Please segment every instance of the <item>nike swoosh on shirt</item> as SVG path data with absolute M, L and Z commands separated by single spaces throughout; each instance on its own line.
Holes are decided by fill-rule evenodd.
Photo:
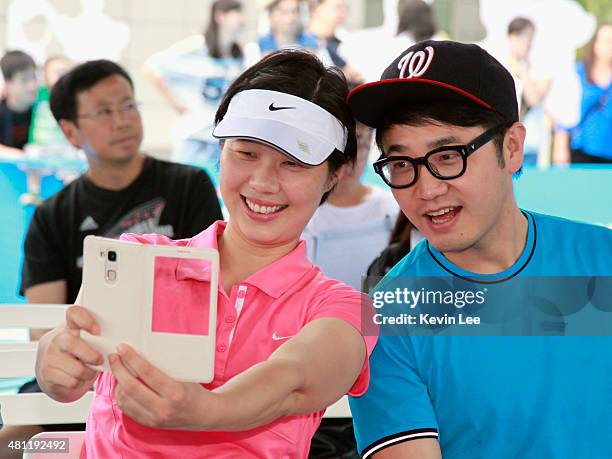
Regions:
M 284 340 L 289 339 L 293 337 L 293 335 L 287 336 L 278 336 L 276 331 L 275 331 L 272 336 L 272 339 L 276 341 L 280 340 Z
M 296 109 L 296 107 L 284 107 L 282 106 L 278 107 L 274 106 L 274 103 L 271 103 L 268 108 L 269 108 L 270 111 L 275 111 L 292 109 Z

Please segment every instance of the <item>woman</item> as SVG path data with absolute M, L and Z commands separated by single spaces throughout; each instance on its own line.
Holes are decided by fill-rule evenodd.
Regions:
M 243 54 L 237 40 L 244 26 L 244 20 L 241 1 L 236 0 L 217 0 L 212 3 L 209 22 L 203 34 L 191 36 L 152 56 L 146 61 L 144 70 L 149 79 L 174 110 L 180 115 L 175 131 L 176 142 L 173 153 L 173 159 L 179 162 L 210 166 L 211 172 L 215 172 L 219 153 L 218 142 L 211 136 L 214 115 L 226 89 L 243 69 Z
M 326 202 L 319 207 L 305 229 L 303 237 L 307 242 L 309 258 L 327 275 L 343 282 L 357 290 L 361 289 L 362 278 L 371 262 L 386 246 L 399 209 L 394 197 L 389 191 L 377 186 L 372 186 L 362 182 L 362 178 L 366 165 L 371 164 L 368 160 L 372 141 L 372 129 L 358 122 L 356 130 L 358 142 L 358 152 L 354 167 L 348 170 Z
M 77 400 L 96 379 L 96 394 L 88 420 L 86 447 L 88 457 L 147 457 L 206 458 L 241 457 L 306 458 L 311 438 L 320 421 L 324 408 L 346 393 L 361 395 L 368 386 L 368 361 L 375 339 L 360 336 L 361 295 L 343 284 L 325 277 L 307 258 L 305 244 L 299 240 L 301 232 L 319 204 L 323 202 L 340 177 L 344 164 L 354 161 L 356 146 L 354 121 L 346 105 L 347 85 L 339 71 L 326 68 L 308 52 L 279 50 L 243 73 L 229 88 L 217 112 L 214 135 L 222 140 L 220 190 L 230 216 L 229 222 L 218 222 L 193 238 L 176 242 L 159 235 L 126 235 L 124 239 L 146 243 L 211 247 L 219 250 L 221 267 L 218 298 L 217 334 L 214 381 L 207 385 L 177 382 L 151 366 L 126 345 L 109 357 L 113 373 L 96 374 L 86 364 L 100 364 L 102 357 L 78 338 L 79 329 L 96 333 L 100 329 L 90 314 L 78 305 L 69 308 L 65 324 L 41 338 L 36 375 L 45 393 L 63 402 Z
M 556 164 L 577 163 L 612 163 L 612 23 L 603 23 L 598 26 L 593 38 L 587 47 L 583 61 L 578 63 L 576 69 L 579 78 L 582 95 L 580 106 L 580 120 L 574 127 L 558 127 L 555 133 L 553 148 L 553 159 Z

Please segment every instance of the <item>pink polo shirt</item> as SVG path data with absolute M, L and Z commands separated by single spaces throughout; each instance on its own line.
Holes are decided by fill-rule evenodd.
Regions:
M 291 336 L 296 335 L 308 322 L 325 317 L 342 319 L 361 331 L 361 307 L 362 295 L 344 284 L 326 277 L 306 258 L 306 247 L 303 240 L 293 251 L 233 287 L 229 297 L 223 289 L 219 278 L 216 335 L 215 377 L 212 383 L 203 386 L 213 390 L 257 363 L 264 361 Z M 132 459 L 157 457 L 182 459 L 254 457 L 271 458 L 307 458 L 312 436 L 319 425 L 324 411 L 298 416 L 283 418 L 261 427 L 241 432 L 199 432 L 157 429 L 142 426 L 121 412 L 113 397 L 116 382 L 111 372 L 103 372 L 97 379 L 93 404 L 87 420 L 86 451 L 89 458 L 117 458 Z M 181 246 L 218 248 L 218 238 L 225 228 L 226 222 L 218 222 L 191 239 L 173 241 L 162 235 L 123 235 L 122 239 L 144 243 Z M 208 273 L 200 273 L 192 263 L 177 262 L 176 267 L 176 281 L 191 283 L 190 288 L 197 289 L 208 280 Z M 361 374 L 348 393 L 357 396 L 366 392 L 369 381 L 369 366 L 367 356 Z M 377 337 L 364 337 L 369 358 Z M 197 309 L 198 305 L 195 301 L 190 307 Z

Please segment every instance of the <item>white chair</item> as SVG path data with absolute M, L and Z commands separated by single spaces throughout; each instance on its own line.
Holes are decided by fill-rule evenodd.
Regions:
M 43 393 L 1 394 L 0 399 L 3 420 L 6 425 L 35 425 L 81 423 L 85 421 L 92 398 L 93 392 L 88 392 L 84 397 L 75 402 L 66 404 L 57 402 Z M 53 328 L 64 320 L 67 305 L 17 304 L 1 304 L 0 309 L 0 329 L 9 330 L 33 328 Z M 0 342 L 0 378 L 33 377 L 36 358 L 37 342 L 26 342 L 12 343 Z

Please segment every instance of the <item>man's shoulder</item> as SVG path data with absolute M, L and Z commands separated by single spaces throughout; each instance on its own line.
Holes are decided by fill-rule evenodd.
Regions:
M 54 212 L 65 209 L 65 206 L 69 205 L 71 198 L 79 191 L 77 191 L 80 187 L 83 180 L 82 175 L 68 184 L 51 196 L 47 198 L 37 207 L 36 212 L 39 213 L 45 213 Z
M 536 248 L 534 254 L 535 266 L 547 273 L 552 273 L 572 275 L 608 275 L 612 272 L 609 260 L 612 255 L 612 230 L 604 226 L 570 220 L 553 216 L 531 213 L 534 223 L 534 237 Z
M 206 172 L 201 168 L 189 165 L 174 162 L 163 159 L 148 156 L 148 160 L 150 164 L 150 168 L 166 176 L 170 179 L 176 179 L 179 183 L 183 183 L 188 186 L 191 182 L 184 183 L 184 179 L 193 178 L 203 180 L 210 182 L 210 178 Z
M 565 239 L 570 238 L 576 243 L 587 243 L 592 244 L 606 240 L 612 243 L 612 230 L 606 226 L 572 220 L 566 218 L 532 212 L 529 212 L 533 217 L 538 235 L 553 238 L 560 238 Z
M 155 167 L 161 170 L 174 172 L 178 174 L 187 174 L 196 175 L 200 174 L 204 172 L 204 170 L 198 167 L 187 164 L 177 163 L 169 160 L 147 155 L 148 161 Z

